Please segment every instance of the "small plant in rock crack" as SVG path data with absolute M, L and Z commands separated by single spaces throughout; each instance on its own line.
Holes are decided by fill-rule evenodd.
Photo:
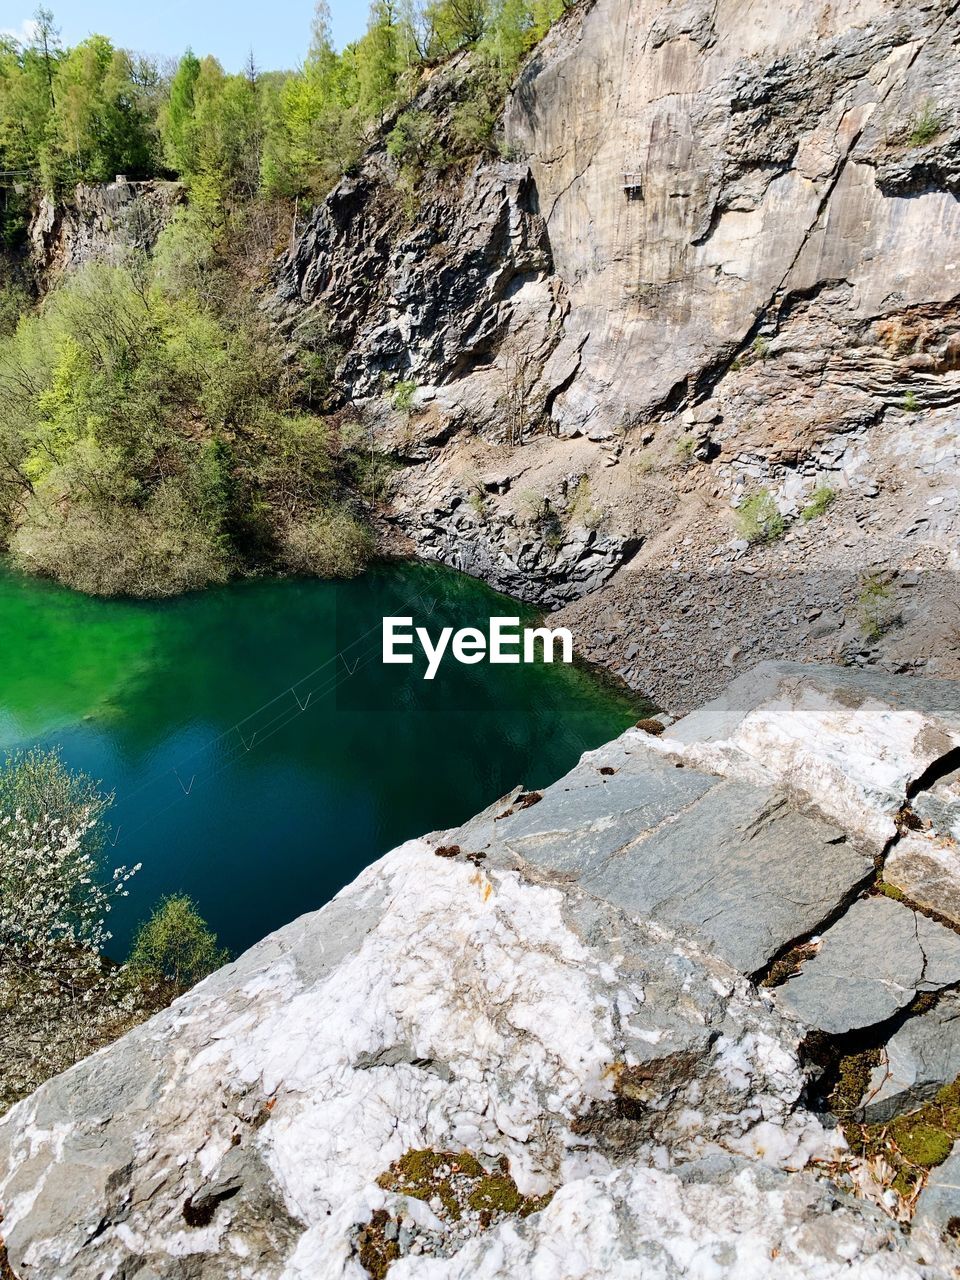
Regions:
M 810 502 L 801 510 L 801 517 L 806 523 L 823 515 L 836 500 L 836 492 L 830 485 L 821 485 L 813 492 Z
M 899 616 L 892 598 L 890 585 L 884 574 L 874 571 L 866 575 L 862 582 L 858 602 L 858 614 L 862 631 L 867 640 L 874 641 L 880 638 L 894 626 Z
M 478 521 L 485 522 L 489 515 L 488 504 L 489 497 L 479 472 L 472 468 L 468 468 L 462 475 L 462 482 L 464 487 L 466 504 Z
M 742 536 L 752 544 L 774 542 L 786 533 L 786 522 L 769 490 L 763 489 L 742 502 L 736 511 L 737 522 Z
M 477 520 L 482 522 L 486 521 L 488 515 L 486 495 L 482 488 L 471 488 L 467 495 L 467 504 Z
M 695 435 L 688 433 L 681 437 L 676 444 L 676 454 L 679 464 L 685 468 L 690 467 L 694 460 L 695 452 L 697 441 Z
M 755 339 L 752 345 L 752 352 L 755 358 L 765 361 L 770 351 L 770 345 L 769 340 L 762 336 L 758 335 Z
M 391 401 L 394 409 L 403 413 L 409 413 L 412 407 L 413 398 L 417 389 L 417 385 L 414 381 L 406 380 L 401 380 L 394 386 Z
M 565 534 L 563 522 L 559 513 L 547 495 L 539 495 L 527 489 L 521 496 L 523 513 L 529 526 L 535 529 L 546 545 L 556 551 L 563 545 Z
M 912 148 L 927 145 L 940 133 L 944 126 L 944 122 L 933 101 L 928 99 L 912 117 L 909 126 L 908 143 Z
M 913 391 L 907 391 L 904 396 L 902 407 L 904 411 L 910 413 L 917 412 L 920 407 L 918 399 L 916 395 Z
M 589 478 L 585 474 L 578 481 L 568 495 L 568 517 L 570 522 L 589 530 L 596 530 L 603 522 L 606 516 L 604 509 L 594 501 Z

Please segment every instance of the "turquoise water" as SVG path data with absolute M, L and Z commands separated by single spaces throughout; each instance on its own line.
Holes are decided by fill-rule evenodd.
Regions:
M 83 768 L 115 793 L 108 852 L 115 863 L 144 864 L 113 924 L 118 955 L 126 950 L 132 929 L 164 892 L 188 891 L 228 946 L 237 951 L 299 914 L 322 905 L 369 862 L 406 838 L 464 820 L 515 785 L 544 786 L 572 765 L 580 754 L 624 730 L 643 708 L 587 671 L 562 665 L 466 666 L 446 660 L 432 684 L 421 679 L 421 667 L 384 667 L 380 660 L 380 621 L 384 614 L 408 614 L 435 633 L 441 626 L 483 626 L 490 615 L 533 615 L 471 579 L 434 566 L 393 564 L 344 585 L 305 580 L 247 582 L 166 602 L 93 600 L 35 580 L 0 573 L 0 748 L 59 745 L 69 766 Z

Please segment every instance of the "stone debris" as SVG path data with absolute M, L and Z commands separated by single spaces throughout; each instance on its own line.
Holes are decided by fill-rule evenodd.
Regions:
M 960 849 L 955 838 L 946 838 L 925 833 L 911 833 L 902 838 L 891 851 L 884 865 L 884 879 L 911 901 L 937 914 L 954 925 L 960 926 Z

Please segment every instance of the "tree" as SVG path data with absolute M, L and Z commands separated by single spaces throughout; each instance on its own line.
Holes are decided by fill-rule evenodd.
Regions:
M 401 34 L 395 4 L 390 0 L 374 0 L 367 32 L 356 46 L 356 62 L 359 87 L 359 106 L 364 118 L 381 124 L 388 110 L 396 100 L 398 79 L 403 66 L 401 47 Z
M 54 19 L 51 11 L 41 6 L 34 13 L 34 43 L 41 52 L 51 109 L 55 107 L 53 71 L 55 61 L 54 50 L 59 48 L 59 31 L 54 25 Z
M 426 16 L 431 32 L 431 56 L 444 56 L 464 46 L 477 43 L 482 37 L 485 30 L 487 11 L 486 0 L 435 0 L 426 10 Z
M 323 2 L 317 6 L 309 55 L 300 74 L 288 76 L 278 90 L 263 96 L 266 120 L 261 175 L 267 194 L 291 196 L 305 194 L 321 197 L 355 162 L 362 150 L 360 121 L 357 46 L 350 46 L 339 56 L 333 47 L 327 6 Z
M 0 1106 L 9 1105 L 43 1081 L 120 1034 L 143 1014 L 142 1004 L 128 988 L 123 971 L 104 961 L 111 936 L 106 921 L 116 898 L 127 896 L 127 883 L 138 868 L 118 868 L 110 875 L 102 874 L 95 829 L 108 800 L 84 774 L 70 775 L 56 753 L 37 752 L 10 758 L 0 771 L 0 1031 L 5 1049 L 0 1064 Z
M 174 894 L 164 898 L 147 921 L 138 930 L 129 961 L 130 971 L 139 978 L 150 983 L 170 983 L 179 992 L 183 992 L 229 960 L 229 951 L 219 947 L 216 935 L 205 922 L 192 899 L 184 894 Z
M 64 765 L 58 749 L 47 751 L 36 749 L 8 754 L 0 768 L 0 816 L 19 814 L 32 829 L 47 834 L 55 825 L 76 830 L 86 828 L 79 844 L 85 854 L 96 857 L 103 851 L 101 822 L 114 797 L 100 791 L 100 784 L 81 771 L 71 771 Z
M 46 171 L 53 184 L 80 179 L 106 182 L 120 172 L 143 177 L 155 169 L 150 124 L 140 107 L 138 88 L 134 81 L 134 67 L 128 54 L 115 48 L 104 36 L 93 36 L 71 49 L 59 64 L 56 77 L 56 103 L 45 143 Z
M 256 61 L 253 48 L 251 46 L 244 68 L 244 75 L 251 88 L 255 90 L 259 82 L 260 77 L 260 73 L 258 65 Z
M 165 156 L 168 164 L 177 172 L 191 172 L 195 165 L 195 150 L 196 146 L 194 113 L 196 84 L 200 74 L 200 61 L 189 48 L 181 59 L 171 82 L 168 101 L 161 117 L 160 127 Z

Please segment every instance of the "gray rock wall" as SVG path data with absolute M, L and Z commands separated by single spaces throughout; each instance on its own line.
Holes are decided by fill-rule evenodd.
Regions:
M 393 494 L 395 520 L 408 545 L 551 607 L 590 595 L 626 613 L 653 593 L 622 567 L 660 571 L 669 565 L 707 575 L 741 567 L 859 574 L 875 563 L 955 571 L 960 515 L 956 414 L 960 398 L 958 269 L 956 11 L 940 4 L 862 0 L 798 7 L 618 0 L 583 0 L 556 26 L 529 60 L 507 104 L 502 142 L 510 164 L 495 159 L 424 181 L 411 216 L 383 146 L 319 208 L 280 270 L 276 309 L 291 334 L 321 310 L 342 344 L 341 391 L 357 400 L 376 440 L 406 463 Z M 766 489 L 792 529 L 790 549 L 753 547 L 739 532 L 735 508 Z M 603 658 L 655 692 L 657 676 L 623 659 L 627 637 L 597 646 Z M 463 62 L 430 82 L 419 105 L 445 112 Z M 411 411 L 393 411 L 380 379 L 413 381 L 418 387 Z M 808 528 L 799 516 L 818 489 L 836 495 L 828 516 Z M 585 477 L 594 497 L 590 520 L 566 500 Z M 939 661 L 915 633 L 896 659 Z M 546 530 L 532 513 L 545 498 L 561 518 Z M 593 529 L 604 551 L 582 557 L 578 545 Z M 587 644 L 598 607 L 589 606 L 582 629 Z M 513 482 L 485 491 L 489 472 Z

